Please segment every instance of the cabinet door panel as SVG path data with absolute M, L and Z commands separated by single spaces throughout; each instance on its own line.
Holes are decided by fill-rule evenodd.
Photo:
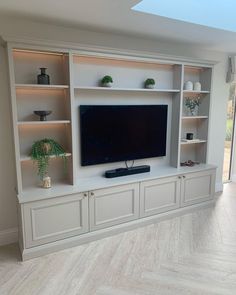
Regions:
M 107 227 L 129 221 L 138 218 L 139 202 L 139 184 L 131 184 L 105 189 L 97 190 L 91 193 L 89 198 L 90 222 L 90 229 L 95 230 Z
M 202 202 L 210 200 L 214 198 L 215 186 L 215 170 L 208 170 L 210 171 L 205 171 L 201 172 L 186 174 L 183 179 L 182 184 L 182 206 L 185 206 Z
M 88 198 L 81 194 L 69 196 L 29 203 L 24 205 L 24 219 L 26 235 L 26 247 L 30 247 L 39 245 L 84 233 L 88 231 Z
M 142 182 L 140 188 L 140 216 L 143 217 L 152 215 L 178 208 L 180 204 L 180 179 L 177 177 L 170 177 L 162 179 Z

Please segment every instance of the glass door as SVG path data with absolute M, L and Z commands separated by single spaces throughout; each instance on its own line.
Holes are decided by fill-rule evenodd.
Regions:
M 228 101 L 227 110 L 227 116 L 226 133 L 224 149 L 224 157 L 223 178 L 223 182 L 229 182 L 231 179 L 231 167 L 232 161 L 233 143 L 235 124 L 235 104 L 236 88 L 236 84 L 231 84 L 230 88 L 230 92 Z

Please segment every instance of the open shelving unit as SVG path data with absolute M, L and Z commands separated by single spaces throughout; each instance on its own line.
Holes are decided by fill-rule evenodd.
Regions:
M 71 115 L 71 105 L 69 79 L 69 53 L 65 51 L 61 52 L 36 50 L 28 50 L 15 48 L 9 57 L 10 65 L 11 88 L 12 96 L 13 116 L 15 143 L 18 190 L 19 195 L 30 189 L 36 188 L 40 186 L 40 182 L 37 173 L 36 165 L 31 160 L 30 156 L 32 144 L 39 139 L 49 138 L 53 139 L 60 143 L 66 151 L 66 156 L 68 160 L 68 174 L 64 173 L 62 160 L 51 156 L 49 171 L 52 181 L 67 183 L 69 186 L 73 184 L 72 142 Z M 52 84 L 48 85 L 41 85 L 37 84 L 37 77 L 40 67 L 46 67 Z M 53 112 L 48 117 L 48 121 L 39 121 L 39 117 L 34 114 L 34 110 L 49 110 Z

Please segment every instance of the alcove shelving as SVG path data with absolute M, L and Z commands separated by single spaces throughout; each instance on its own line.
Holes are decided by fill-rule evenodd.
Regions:
M 68 52 L 54 51 L 28 50 L 19 48 L 15 48 L 10 51 L 9 59 L 11 83 L 14 129 L 16 152 L 17 179 L 18 181 L 18 193 L 22 194 L 27 190 L 36 188 L 40 186 L 40 181 L 37 175 L 37 166 L 30 158 L 32 144 L 36 141 L 46 138 L 53 139 L 63 146 L 66 152 L 67 164 L 67 173 L 65 173 L 64 164 L 63 160 L 55 157 L 50 157 L 49 175 L 51 176 L 54 185 L 61 184 L 73 184 L 72 177 L 72 152 L 71 107 L 69 75 L 69 56 Z M 47 73 L 50 77 L 50 85 L 41 85 L 37 84 L 37 76 L 40 72 L 39 67 L 47 67 Z M 49 110 L 53 112 L 47 117 L 47 121 L 39 121 L 39 117 L 33 113 L 37 110 Z
M 208 67 L 201 67 L 184 65 L 184 83 L 188 81 L 201 83 L 201 91 L 189 90 L 183 90 L 182 114 L 181 127 L 181 138 L 180 142 L 181 148 L 180 159 L 180 163 L 190 160 L 195 161 L 202 163 L 207 163 L 207 151 L 209 119 L 210 107 L 211 88 L 212 72 L 212 68 Z M 193 115 L 193 116 L 189 114 L 185 105 L 186 98 L 194 99 L 198 98 L 200 103 L 197 114 Z M 195 140 L 191 141 L 183 141 L 186 137 L 186 133 L 193 133 L 193 134 Z

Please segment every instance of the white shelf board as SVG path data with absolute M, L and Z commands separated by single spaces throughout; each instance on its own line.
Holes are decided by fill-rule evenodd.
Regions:
M 21 121 L 17 122 L 17 125 L 21 126 L 28 125 L 43 125 L 58 124 L 69 124 L 72 122 L 69 120 L 53 120 L 51 121 Z
M 187 120 L 202 119 L 208 119 L 208 116 L 184 116 L 183 115 L 182 120 Z
M 185 145 L 196 144 L 205 143 L 208 141 L 204 140 L 190 140 L 192 141 L 185 142 L 181 141 L 181 145 Z
M 101 87 L 91 87 L 79 86 L 75 86 L 74 89 L 77 90 L 92 90 L 109 91 L 118 91 L 143 92 L 152 92 L 169 93 L 179 93 L 180 91 L 181 90 L 175 89 L 157 89 L 159 88 L 154 89 L 136 88 L 125 88 Z
M 209 91 L 199 91 L 191 90 L 193 91 L 187 90 L 183 90 L 183 93 L 186 94 L 208 94 L 211 92 Z
M 20 162 L 32 161 L 31 157 L 26 155 L 22 156 L 21 155 Z M 72 156 L 72 154 L 70 153 L 65 153 L 65 156 L 68 157 Z M 53 155 L 49 157 L 52 158 L 52 159 L 57 157 Z
M 41 187 L 30 187 L 26 189 L 20 194 L 18 194 L 18 199 L 20 203 L 24 203 L 53 198 L 67 195 L 80 193 L 103 188 L 107 188 L 122 185 L 161 178 L 172 176 L 182 175 L 185 173 L 198 172 L 212 169 L 216 169 L 216 166 L 207 164 L 202 164 L 191 167 L 184 167 L 176 168 L 169 166 L 161 166 L 151 167 L 151 171 L 147 173 L 126 176 L 114 178 L 110 179 L 103 176 L 99 176 L 84 178 L 79 179 L 76 185 L 71 185 L 63 183 L 56 183 L 52 182 L 52 188 L 48 189 L 45 189 Z
M 70 87 L 67 85 L 50 85 L 34 84 L 15 84 L 16 89 L 46 89 L 50 90 L 51 88 L 51 90 L 60 89 L 67 89 Z

